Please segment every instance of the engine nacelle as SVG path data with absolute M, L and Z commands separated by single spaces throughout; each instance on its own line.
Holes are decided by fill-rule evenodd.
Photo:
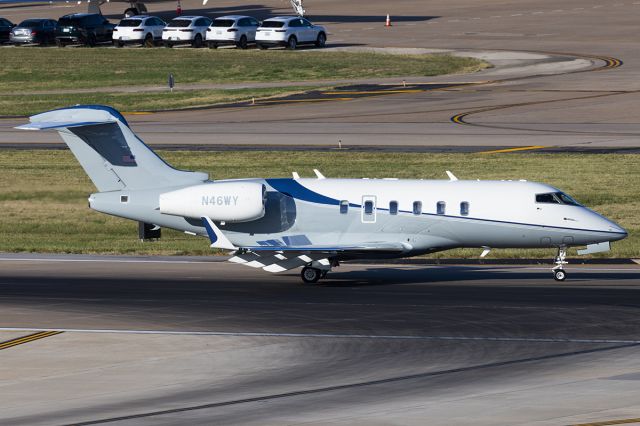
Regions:
M 244 222 L 256 220 L 262 218 L 265 213 L 266 189 L 264 185 L 256 182 L 226 182 L 201 184 L 161 194 L 159 198 L 160 213 L 195 218 L 208 217 L 215 221 L 236 222 Z

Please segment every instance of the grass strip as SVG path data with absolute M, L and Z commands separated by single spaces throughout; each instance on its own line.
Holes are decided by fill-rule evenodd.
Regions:
M 71 48 L 9 48 L 0 50 L 0 94 L 20 94 L 25 91 L 73 89 L 98 87 L 166 85 L 169 73 L 173 73 L 177 85 L 184 83 L 228 83 L 251 82 L 304 81 L 323 79 L 339 79 L 404 76 L 432 76 L 445 74 L 473 72 L 486 67 L 486 63 L 476 59 L 456 57 L 448 55 L 396 55 L 376 53 L 332 52 L 316 50 L 308 51 L 292 51 L 280 50 L 270 51 L 217 49 L 169 49 L 161 48 L 149 49 Z
M 640 257 L 640 186 L 631 183 L 640 181 L 639 155 L 630 154 L 501 154 L 497 155 L 413 153 L 311 152 L 214 152 L 158 151 L 161 156 L 178 168 L 210 172 L 211 178 L 268 177 L 288 177 L 293 170 L 304 176 L 313 177 L 312 168 L 319 168 L 327 177 L 378 177 L 436 179 L 446 179 L 444 170 L 451 170 L 461 179 L 524 179 L 543 182 L 559 187 L 587 206 L 616 221 L 631 233 L 627 239 L 614 243 L 610 253 L 593 255 L 593 257 Z M 4 177 L 0 182 L 0 252 L 30 252 L 199 255 L 211 253 L 207 240 L 164 229 L 163 238 L 156 242 L 140 243 L 137 239 L 137 226 L 135 222 L 100 214 L 87 208 L 87 196 L 95 190 L 71 153 L 65 150 L 1 150 L 0 167 Z M 551 258 L 554 250 L 509 250 L 493 250 L 491 258 Z M 481 250 L 454 250 L 436 254 L 432 257 L 477 257 Z

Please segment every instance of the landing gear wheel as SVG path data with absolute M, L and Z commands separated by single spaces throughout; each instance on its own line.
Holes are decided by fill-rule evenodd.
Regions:
M 566 260 L 567 251 L 567 247 L 563 246 L 558 247 L 558 252 L 554 262 L 557 265 L 552 269 L 554 276 L 555 281 L 564 281 L 566 278 L 566 273 L 563 268 L 564 265 L 569 264 Z
M 316 268 L 308 267 L 304 267 L 301 272 L 301 277 L 304 282 L 309 284 L 318 282 L 321 277 L 321 270 L 320 270 Z
M 124 11 L 124 16 L 125 18 L 129 18 L 133 16 L 135 16 L 139 14 L 139 11 L 135 8 L 129 8 Z
M 238 48 L 243 49 L 247 49 L 247 37 L 244 35 L 242 35 L 237 45 Z
M 295 36 L 291 36 L 288 40 L 287 43 L 286 48 L 290 50 L 295 50 L 297 46 L 297 39 Z

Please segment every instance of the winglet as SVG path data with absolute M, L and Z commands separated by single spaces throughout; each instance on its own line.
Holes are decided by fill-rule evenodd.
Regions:
M 201 217 L 202 221 L 211 242 L 210 247 L 223 249 L 230 250 L 237 250 L 238 248 L 233 245 L 228 239 L 219 229 L 209 217 Z
M 313 169 L 313 170 L 316 175 L 318 179 L 325 179 L 325 176 L 317 169 Z
M 452 181 L 458 181 L 458 179 L 451 171 L 447 170 L 446 169 L 446 174 L 447 174 L 451 182 Z

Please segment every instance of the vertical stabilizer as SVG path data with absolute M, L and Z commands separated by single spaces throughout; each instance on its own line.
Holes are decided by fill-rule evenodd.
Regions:
M 31 123 L 17 128 L 28 130 L 56 130 L 71 150 L 89 177 L 100 192 L 127 189 L 131 190 L 188 185 L 206 181 L 209 176 L 205 173 L 176 170 L 161 159 L 133 133 L 124 117 L 117 111 L 111 107 L 95 105 L 82 105 L 47 112 L 30 117 Z

